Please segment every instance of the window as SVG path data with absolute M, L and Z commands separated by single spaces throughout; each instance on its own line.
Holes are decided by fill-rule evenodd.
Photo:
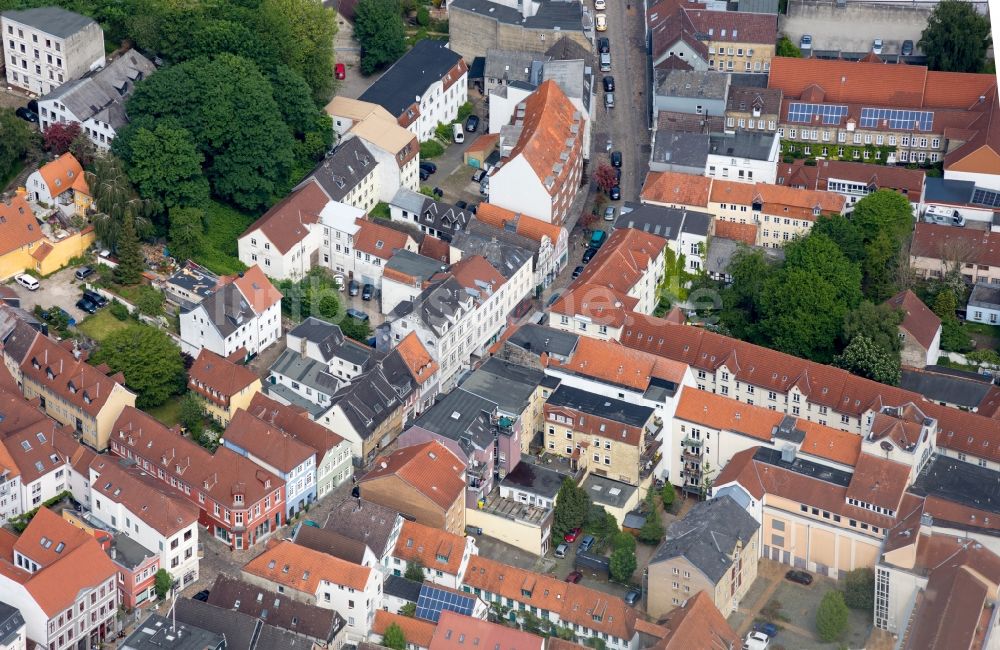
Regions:
M 771 545 L 780 547 L 784 547 L 784 537 L 776 534 L 772 534 Z

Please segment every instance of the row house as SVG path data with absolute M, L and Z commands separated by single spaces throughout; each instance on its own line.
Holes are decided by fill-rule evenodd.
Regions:
M 156 601 L 156 592 L 155 585 L 157 572 L 162 568 L 160 554 L 154 552 L 126 535 L 121 535 L 113 537 L 109 536 L 105 550 L 108 556 L 117 568 L 117 584 L 120 606 L 128 611 L 147 606 Z
M 204 526 L 209 534 L 236 550 L 248 548 L 270 536 L 285 523 L 285 484 L 279 477 L 248 459 L 223 446 L 212 453 L 139 410 L 129 407 L 121 415 L 115 424 L 111 444 L 112 454 L 135 461 L 138 467 L 199 507 L 199 525 Z
M 386 263 L 383 271 L 380 301 L 382 313 L 387 315 L 405 301 L 412 301 L 418 296 L 432 277 L 447 269 L 447 264 L 437 259 L 425 255 L 404 250 L 400 250 Z
M 545 419 L 544 443 L 547 452 L 567 459 L 573 472 L 583 470 L 624 483 L 637 486 L 644 484 L 651 475 L 655 464 L 655 456 L 660 444 L 657 436 L 660 425 L 656 425 L 654 409 L 571 387 L 562 385 L 552 393 L 544 407 Z
M 114 639 L 118 632 L 118 612 L 120 604 L 117 586 L 117 569 L 102 547 L 102 542 L 66 521 L 48 509 L 41 508 L 19 537 L 7 530 L 0 531 L 4 551 L 0 559 L 4 570 L 0 574 L 0 590 L 4 594 L 3 601 L 20 611 L 26 625 L 27 637 L 49 649 L 96 648 Z
M 281 333 L 281 294 L 268 279 L 260 266 L 254 265 L 227 283 L 196 305 L 180 311 L 180 334 L 182 351 L 196 357 L 202 349 L 206 348 L 224 358 L 233 359 L 239 356 L 250 358 L 279 341 Z
M 457 534 L 404 519 L 396 546 L 392 553 L 391 566 L 393 575 L 402 576 L 409 565 L 416 564 L 422 568 L 426 580 L 432 583 L 455 589 L 459 588 L 471 557 L 478 554 L 478 549 L 473 536 Z
M 389 201 L 390 219 L 396 222 L 405 223 L 428 235 L 450 242 L 455 233 L 464 229 L 474 216 L 471 210 L 437 200 L 424 194 L 405 188 L 400 188 Z
M 425 39 L 418 42 L 392 65 L 388 70 L 359 97 L 360 101 L 380 105 L 403 127 L 407 129 L 421 142 L 431 140 L 438 124 L 449 124 L 457 119 L 459 109 L 468 99 L 468 67 L 461 55 L 449 49 L 447 42 L 433 39 Z
M 528 215 L 549 223 L 560 225 L 567 220 L 570 208 L 580 187 L 584 155 L 583 143 L 586 118 L 566 96 L 554 80 L 543 83 L 516 108 L 511 124 L 501 128 L 499 142 L 501 164 L 493 168 L 488 177 L 489 202 L 511 211 Z
M 105 66 L 104 34 L 98 23 L 91 18 L 54 6 L 49 6 L 16 11 L 5 11 L 0 19 L 7 84 L 35 95 L 46 95 L 66 82 L 80 78 L 88 72 Z
M 10 353 L 25 353 L 21 359 L 10 359 L 18 364 L 21 387 L 25 398 L 38 399 L 39 409 L 62 425 L 70 427 L 81 442 L 99 451 L 106 449 L 115 421 L 126 407 L 134 407 L 136 396 L 124 386 L 124 376 L 120 373 L 113 373 L 106 365 L 94 366 L 86 363 L 87 353 L 78 349 L 70 342 L 59 343 L 37 331 L 29 347 L 5 348 L 5 357 Z
M 380 609 L 382 597 L 383 574 L 375 569 L 358 565 L 327 554 L 298 545 L 286 540 L 273 545 L 244 566 L 242 570 L 242 579 L 251 584 L 271 590 L 298 601 L 335 611 L 346 620 L 346 642 L 365 640 L 371 628 L 376 611 Z
M 492 203 L 485 202 L 480 204 L 475 215 L 475 220 L 495 228 L 514 233 L 531 242 L 525 244 L 533 252 L 534 284 L 536 292 L 551 285 L 568 263 L 568 233 L 566 228 L 523 214 L 508 210 Z
M 169 572 L 181 588 L 187 587 L 199 578 L 198 536 L 198 507 L 181 496 L 171 493 L 166 487 L 133 463 L 113 456 L 99 456 L 90 467 L 89 482 L 91 489 L 90 514 L 105 525 L 115 537 L 125 536 L 154 553 L 158 560 L 159 567 Z
M 624 322 L 625 310 L 652 314 L 659 302 L 658 292 L 665 273 L 665 259 L 668 242 L 662 237 L 633 228 L 622 228 L 614 231 L 585 269 L 550 308 L 549 325 L 558 329 L 581 332 L 599 338 L 616 339 Z
M 411 236 L 404 232 L 388 227 L 367 219 L 357 220 L 358 229 L 353 235 L 354 259 L 344 265 L 353 279 L 362 284 L 372 284 L 377 289 L 381 288 L 384 266 L 397 252 L 405 250 L 415 254 L 419 248 Z
M 380 105 L 336 95 L 324 109 L 331 118 L 335 136 L 342 140 L 359 138 L 377 162 L 376 168 L 378 176 L 379 201 L 390 202 L 397 190 L 404 189 L 415 191 L 419 190 L 419 143 L 416 135 L 399 124 L 393 115 Z
M 378 202 L 381 192 L 378 168 L 380 164 L 361 139 L 353 138 L 342 141 L 317 166 L 302 183 L 307 183 L 312 180 L 317 181 L 329 200 L 347 204 L 368 213 Z
M 246 366 L 222 357 L 208 349 L 203 348 L 188 371 L 188 388 L 199 400 L 208 415 L 221 426 L 227 426 L 237 411 L 246 408 L 261 389 L 260 378 Z
M 764 88 L 734 84 L 729 87 L 725 107 L 725 128 L 726 132 L 777 133 L 782 97 L 781 88 Z
M 66 429 L 50 419 L 43 417 L 23 428 L 4 433 L 0 442 L 0 466 L 6 474 L 6 484 L 0 498 L 3 510 L 8 513 L 5 520 L 38 507 L 43 502 L 71 489 L 69 478 L 70 470 L 70 456 L 79 444 Z
M 919 277 L 927 279 L 938 279 L 957 272 L 968 285 L 982 283 L 992 285 L 1000 284 L 1000 256 L 996 252 L 996 242 L 1000 241 L 1000 233 L 989 230 L 982 230 L 919 222 L 915 226 L 909 255 L 911 266 Z
M 919 169 L 910 169 L 905 167 L 836 160 L 819 160 L 816 165 L 806 165 L 804 159 L 797 159 L 791 163 L 779 163 L 776 184 L 795 188 L 833 192 L 845 196 L 844 214 L 852 212 L 855 204 L 864 197 L 881 189 L 891 190 L 906 196 L 915 213 L 924 202 L 925 172 Z
M 694 273 L 699 272 L 705 265 L 708 246 L 708 238 L 714 224 L 713 214 L 699 211 L 666 207 L 658 205 L 624 202 L 613 229 L 634 229 L 665 238 L 669 249 L 677 259 L 683 259 L 685 268 Z
M 520 618 L 519 612 L 527 612 L 539 618 L 569 629 L 576 643 L 585 643 L 592 639 L 599 639 L 607 648 L 636 650 L 641 646 L 635 611 L 620 599 L 582 585 L 563 581 L 557 578 L 508 565 L 478 555 L 471 558 L 463 580 L 462 591 L 472 593 L 489 603 L 508 608 L 510 621 L 515 622 Z
M 819 156 L 880 163 L 934 163 L 942 161 L 948 152 L 973 139 L 979 130 L 989 128 L 978 119 L 992 110 L 991 103 L 995 103 L 996 75 L 930 71 L 926 66 L 885 65 L 880 62 L 790 58 L 780 57 L 773 61 L 767 87 L 783 91 L 778 133 L 784 142 L 784 150 Z
M 248 267 L 261 266 L 267 276 L 277 280 L 300 279 L 317 263 L 319 231 L 317 227 L 321 213 L 330 200 L 317 180 L 313 178 L 302 183 L 252 224 L 247 229 L 237 240 L 238 258 Z

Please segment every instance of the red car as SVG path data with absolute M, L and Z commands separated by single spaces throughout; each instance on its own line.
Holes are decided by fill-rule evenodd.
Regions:
M 574 543 L 581 532 L 581 528 L 577 527 L 566 533 L 564 537 L 564 541 L 568 543 Z
M 582 578 L 582 573 L 578 571 L 573 571 L 566 577 L 565 581 L 569 583 L 573 583 L 575 584 L 580 582 Z
M 346 77 L 346 66 L 342 63 L 335 63 L 335 78 L 338 80 L 344 80 Z

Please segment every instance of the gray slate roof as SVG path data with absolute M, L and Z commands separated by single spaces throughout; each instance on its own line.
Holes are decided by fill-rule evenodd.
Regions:
M 557 29 L 565 31 L 583 31 L 583 17 L 582 6 L 578 3 L 555 0 L 541 0 L 538 10 L 534 16 L 525 19 L 517 9 L 486 0 L 453 0 L 449 5 L 449 11 L 457 9 L 483 15 L 503 23 L 523 26 L 530 29 Z
M 523 265 L 532 261 L 534 255 L 532 249 L 527 249 L 511 242 L 511 238 L 485 234 L 484 230 L 488 225 L 477 221 L 473 223 L 468 230 L 455 234 L 451 243 L 455 248 L 461 249 L 466 255 L 479 255 L 483 257 L 503 276 L 507 279 L 512 278 Z
M 569 476 L 559 472 L 522 459 L 501 481 L 500 485 L 531 492 L 553 500 L 562 486 L 564 479 Z
M 731 498 L 726 496 L 696 504 L 685 517 L 672 523 L 667 531 L 666 538 L 654 553 L 650 563 L 657 563 L 682 556 L 704 573 L 711 582 L 717 583 L 733 563 L 731 557 L 738 540 L 745 547 L 760 528 L 758 522 Z
M 0 600 L 0 643 L 10 645 L 13 638 L 17 633 L 25 624 L 24 620 L 18 609 Z
M 588 414 L 636 427 L 643 427 L 653 414 L 653 408 L 638 405 L 571 387 L 567 385 L 560 385 L 551 395 L 547 403 L 551 405 L 564 407 Z
M 688 98 L 700 98 L 708 100 L 725 100 L 729 79 L 727 75 L 712 71 L 670 69 L 668 70 L 656 70 L 655 95 Z
M 655 133 L 655 139 L 651 162 L 690 167 L 703 169 L 707 160 L 710 136 L 706 134 L 674 131 L 665 129 L 658 129 Z
M 331 200 L 341 201 L 374 170 L 377 161 L 360 138 L 351 138 L 338 145 L 313 171 L 298 187 L 314 177 Z
M 460 387 L 465 390 L 495 402 L 503 412 L 520 415 L 527 406 L 534 392 L 544 379 L 546 375 L 540 370 L 516 364 L 496 358 L 490 358 L 464 381 Z
M 529 323 L 519 327 L 507 340 L 511 344 L 535 354 L 546 352 L 563 357 L 569 357 L 576 347 L 579 338 L 576 334 L 533 323 Z
M 357 342 L 345 336 L 338 325 L 310 316 L 288 333 L 293 336 L 304 339 L 316 344 L 324 361 L 328 362 L 335 358 L 343 359 L 362 368 L 367 368 L 381 357 L 374 349 Z
M 990 309 L 1000 309 L 1000 286 L 980 282 L 975 285 L 970 295 L 968 302 L 968 307 L 980 307 Z
M 615 223 L 615 228 L 633 228 L 663 237 L 669 240 L 676 241 L 682 232 L 702 236 L 707 236 L 709 228 L 713 218 L 711 214 L 690 210 L 686 210 L 646 204 L 638 204 L 627 202 L 623 207 L 621 212 Z
M 409 225 L 417 223 L 422 227 L 426 226 L 445 233 L 453 233 L 461 230 L 475 217 L 471 211 L 461 209 L 454 205 L 436 200 L 403 187 L 398 190 L 392 200 L 391 205 L 397 206 L 411 214 L 419 214 L 419 222 L 405 222 Z
M 739 157 L 762 161 L 767 161 L 776 135 L 772 133 L 763 133 L 740 131 L 732 134 L 711 134 L 709 140 L 709 153 L 717 155 Z
M 436 434 L 459 442 L 467 453 L 471 453 L 470 447 L 481 450 L 493 447 L 494 437 L 491 416 L 496 412 L 497 406 L 495 402 L 461 388 L 451 391 L 424 413 L 414 422 L 414 426 L 421 428 Z
M 420 594 L 422 583 L 407 579 L 401 576 L 387 575 L 384 582 L 383 591 L 385 595 L 394 597 L 411 602 L 416 603 Z
M 362 101 L 370 102 L 380 105 L 396 118 L 400 116 L 415 102 L 415 97 L 424 95 L 430 85 L 441 80 L 462 58 L 459 54 L 447 48 L 447 42 L 438 40 L 426 39 L 416 43 L 413 48 L 399 59 L 358 98 Z
M 235 283 L 229 283 L 201 302 L 200 306 L 204 308 L 209 319 L 215 326 L 223 338 L 227 337 L 234 332 L 246 321 L 255 316 L 250 304 L 245 299 Z
M 152 612 L 133 633 L 122 642 L 121 650 L 203 650 L 228 648 L 227 641 L 222 635 L 187 621 L 178 613 L 175 627 L 173 620 Z M 180 598 L 177 602 L 186 601 L 190 599 Z
M 58 100 L 81 122 L 90 119 L 109 124 L 117 130 L 129 123 L 124 106 L 135 88 L 135 84 L 152 75 L 156 70 L 154 64 L 136 50 L 130 50 L 102 69 L 92 72 L 81 78 L 62 85 L 38 101 Z
M 329 373 L 326 365 L 302 355 L 292 349 L 286 348 L 271 366 L 269 372 L 283 375 L 301 384 L 331 396 L 339 389 L 339 380 Z
M 497 79 L 510 82 L 515 81 L 530 82 L 532 62 L 539 59 L 548 61 L 548 57 L 534 52 L 519 51 L 496 48 L 489 48 L 486 52 L 484 74 L 486 78 Z
M 392 550 L 389 545 L 398 513 L 392 509 L 363 499 L 346 498 L 333 506 L 323 528 L 337 531 L 343 535 L 364 543 L 380 558 Z
M 392 321 L 415 312 L 426 326 L 439 335 L 445 331 L 447 323 L 461 310 L 471 309 L 472 299 L 465 289 L 453 276 L 449 276 L 443 280 L 426 288 L 412 301 L 404 300 L 388 315 L 387 320 Z
M 22 10 L 14 10 L 3 12 L 2 16 L 42 31 L 58 38 L 66 38 L 76 33 L 87 26 L 96 23 L 92 18 L 54 6 L 49 6 Z
M 544 53 L 553 60 L 572 60 L 581 59 L 585 61 L 591 61 L 593 56 L 592 52 L 586 49 L 576 41 L 568 37 L 563 36 Z
M 603 505 L 608 505 L 616 508 L 620 508 L 626 505 L 638 488 L 634 486 L 594 474 L 589 474 L 582 484 L 583 488 L 589 496 L 592 502 Z
M 980 375 L 973 377 L 958 376 L 927 371 L 903 368 L 901 372 L 900 387 L 906 390 L 914 391 L 935 402 L 946 402 L 968 408 L 977 408 L 989 391 L 992 385 L 989 379 Z
M 396 349 L 385 359 L 377 363 L 372 369 L 353 379 L 351 383 L 344 386 L 333 396 L 332 402 L 339 407 L 363 440 L 367 440 L 403 403 L 417 386 Z M 400 373 L 400 365 L 404 373 Z
M 440 261 L 404 249 L 396 252 L 385 265 L 385 269 L 391 269 L 410 276 L 426 280 L 446 268 Z
M 235 611 L 214 606 L 209 603 L 186 598 L 180 598 L 176 600 L 175 613 L 176 619 L 223 636 L 226 650 L 270 650 L 274 648 L 285 650 L 311 650 L 313 642 L 306 638 L 270 625 L 255 617 Z

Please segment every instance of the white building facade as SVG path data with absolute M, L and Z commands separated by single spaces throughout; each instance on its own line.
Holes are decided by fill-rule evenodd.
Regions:
M 0 16 L 7 84 L 37 95 L 46 94 L 63 84 L 105 65 L 104 33 L 98 24 L 90 18 L 53 6 L 19 11 L 9 11 Z

